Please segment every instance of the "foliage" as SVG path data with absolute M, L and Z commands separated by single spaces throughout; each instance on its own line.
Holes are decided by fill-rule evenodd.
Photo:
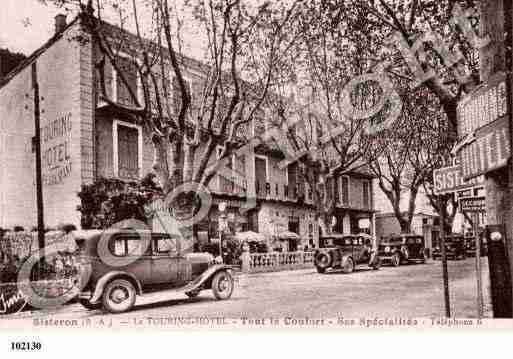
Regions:
M 81 227 L 85 229 L 100 228 L 106 228 L 122 220 L 129 219 L 137 219 L 146 222 L 144 206 L 150 203 L 154 198 L 162 193 L 160 187 L 154 183 L 154 174 L 149 174 L 139 182 L 125 182 L 118 179 L 114 179 L 100 178 L 91 184 L 83 184 L 81 190 L 78 195 L 82 203 L 77 208 L 81 213 Z
M 16 53 L 12 52 L 8 49 L 4 48 L 0 48 L 0 80 L 12 70 L 21 62 L 26 59 L 26 56 L 20 53 Z

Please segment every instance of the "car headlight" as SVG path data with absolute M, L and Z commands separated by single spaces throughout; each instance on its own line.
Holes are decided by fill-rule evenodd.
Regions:
M 387 253 L 390 252 L 390 247 L 388 246 L 386 246 L 384 250 L 386 254 Z

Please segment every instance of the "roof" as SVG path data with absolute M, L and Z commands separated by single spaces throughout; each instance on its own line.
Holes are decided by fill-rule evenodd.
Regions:
M 71 21 L 70 21 L 62 31 L 58 33 L 56 33 L 40 47 L 36 50 L 7 74 L 3 78 L 0 82 L 0 89 L 6 85 L 18 74 L 23 70 L 32 64 L 35 60 L 55 43 L 62 38 L 64 32 L 79 21 L 79 16 L 77 16 Z

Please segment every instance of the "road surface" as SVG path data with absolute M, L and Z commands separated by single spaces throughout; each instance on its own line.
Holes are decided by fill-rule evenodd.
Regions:
M 131 320 L 135 317 L 141 318 L 156 317 L 188 317 L 192 316 L 221 317 L 237 319 L 245 318 L 296 317 L 322 318 L 401 317 L 417 318 L 422 317 L 436 318 L 444 315 L 441 267 L 440 261 L 430 261 L 426 264 L 406 265 L 396 268 L 386 266 L 377 271 L 362 268 L 351 274 L 335 273 L 319 274 L 313 269 L 267 273 L 237 276 L 237 285 L 231 300 L 215 301 L 210 291 L 204 291 L 196 298 L 190 299 L 183 295 L 161 296 L 140 299 L 132 312 L 115 315 L 116 320 Z M 456 317 L 476 318 L 476 287 L 474 257 L 462 261 L 449 261 L 450 294 L 452 314 Z M 96 319 L 114 317 L 99 310 L 88 311 L 78 304 L 71 304 L 46 312 L 24 312 L 2 318 L 8 319 L 49 318 L 56 319 L 65 318 L 98 320 Z M 489 284 L 486 259 L 482 259 L 485 305 L 485 316 L 490 316 Z

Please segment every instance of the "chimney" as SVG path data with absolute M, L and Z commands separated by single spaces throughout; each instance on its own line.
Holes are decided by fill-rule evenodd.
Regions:
M 66 23 L 66 15 L 62 14 L 59 14 L 55 16 L 55 34 L 61 33 L 65 28 L 67 24 Z

